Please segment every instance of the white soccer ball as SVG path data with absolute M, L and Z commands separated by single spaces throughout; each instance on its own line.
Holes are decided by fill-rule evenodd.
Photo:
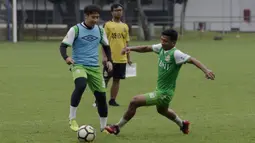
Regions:
M 94 128 L 92 126 L 86 125 L 82 125 L 84 126 L 81 126 L 78 130 L 77 134 L 79 141 L 84 142 L 90 142 L 94 141 L 96 136 L 96 132 Z

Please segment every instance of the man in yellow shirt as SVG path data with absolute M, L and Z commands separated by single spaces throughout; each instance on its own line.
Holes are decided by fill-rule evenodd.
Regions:
M 130 58 L 129 54 L 123 55 L 121 53 L 122 49 L 126 47 L 130 39 L 129 38 L 129 29 L 126 23 L 121 22 L 121 18 L 123 14 L 123 6 L 120 4 L 114 4 L 111 6 L 112 20 L 105 23 L 104 28 L 111 48 L 111 52 L 113 63 L 113 68 L 112 72 L 109 73 L 105 65 L 103 73 L 105 79 L 106 87 L 111 77 L 113 77 L 113 80 L 111 90 L 111 98 L 109 101 L 109 105 L 115 106 L 119 106 L 115 99 L 116 99 L 119 90 L 120 80 L 121 79 L 125 79 L 126 69 L 126 63 L 131 64 Z M 103 62 L 107 62 L 107 58 L 104 52 L 105 51 L 102 51 L 103 55 Z

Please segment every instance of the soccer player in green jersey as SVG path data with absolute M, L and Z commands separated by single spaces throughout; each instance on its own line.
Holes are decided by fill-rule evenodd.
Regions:
M 151 106 L 155 105 L 158 113 L 165 117 L 174 122 L 179 126 L 181 131 L 185 134 L 189 134 L 189 126 L 190 122 L 186 120 L 182 120 L 172 109 L 169 109 L 169 104 L 173 98 L 176 86 L 176 80 L 178 76 L 179 71 L 183 64 L 189 63 L 194 65 L 203 71 L 207 79 L 214 80 L 215 76 L 214 73 L 205 66 L 199 61 L 192 57 L 182 52 L 175 47 L 178 37 L 178 33 L 174 30 L 169 29 L 162 32 L 161 39 L 161 43 L 156 45 L 148 46 L 144 46 L 128 47 L 123 49 L 122 53 L 128 53 L 131 51 L 142 53 L 149 52 L 154 52 L 158 54 L 158 72 L 157 87 L 155 91 L 146 94 L 140 95 L 135 96 L 131 101 L 127 110 L 124 115 L 117 124 L 111 126 L 107 126 L 105 129 L 112 133 L 116 135 L 120 132 L 120 128 L 121 128 L 129 121 L 134 117 L 137 108 L 144 106 Z

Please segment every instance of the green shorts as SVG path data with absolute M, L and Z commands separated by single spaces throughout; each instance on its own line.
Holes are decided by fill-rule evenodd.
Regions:
M 106 91 L 105 82 L 103 78 L 103 75 L 101 71 L 100 67 L 91 67 L 80 65 L 72 65 L 71 67 L 71 71 L 73 76 L 73 80 L 77 79 L 78 78 L 83 77 L 87 79 L 87 84 L 88 84 L 90 88 L 93 93 L 96 91 L 100 92 L 104 92 Z
M 157 106 L 168 107 L 171 101 L 174 94 L 174 91 L 169 92 L 165 94 L 163 92 L 157 91 L 153 91 L 155 92 L 152 92 L 144 94 L 144 95 L 146 99 L 146 106 L 151 106 L 155 105 Z

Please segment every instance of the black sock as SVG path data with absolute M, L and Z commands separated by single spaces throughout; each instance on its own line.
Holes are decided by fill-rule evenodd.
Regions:
M 107 117 L 108 115 L 108 107 L 106 101 L 106 94 L 105 92 L 101 92 L 95 91 L 94 94 L 95 97 L 97 102 L 97 106 L 98 112 L 100 117 Z
M 71 99 L 71 106 L 76 107 L 79 105 L 82 95 L 86 87 L 86 78 L 80 77 L 82 78 L 79 78 L 75 79 L 75 88 L 72 94 Z

